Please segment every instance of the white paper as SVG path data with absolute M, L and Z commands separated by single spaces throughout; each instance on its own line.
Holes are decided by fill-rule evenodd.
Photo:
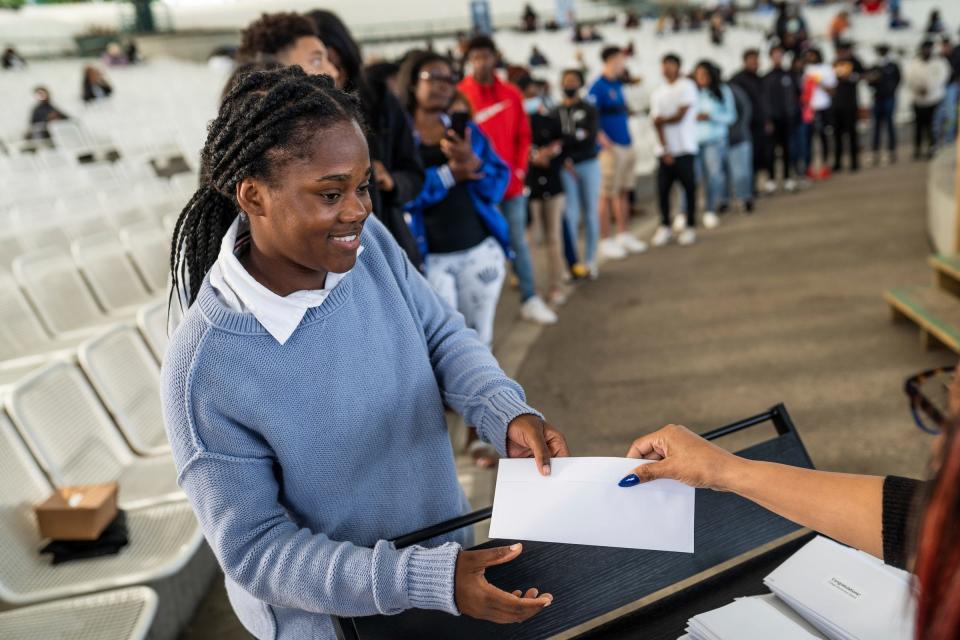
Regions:
M 840 639 L 855 638 L 866 640 L 910 640 L 913 635 L 913 616 L 911 587 L 905 573 L 879 563 L 863 554 L 825 538 L 818 536 L 793 555 L 765 579 L 765 584 L 784 601 L 830 638 Z
M 692 553 L 694 549 L 694 489 L 672 480 L 658 480 L 631 487 L 619 487 L 618 482 L 645 461 L 627 458 L 586 457 L 582 458 L 552 458 L 550 476 L 540 476 L 533 459 L 500 459 L 489 537 L 537 541 Z
M 808 630 L 803 623 L 798 623 L 783 613 L 770 601 L 762 597 L 739 598 L 732 603 L 720 608 L 697 615 L 689 621 L 687 631 L 694 640 L 822 640 L 823 636 Z

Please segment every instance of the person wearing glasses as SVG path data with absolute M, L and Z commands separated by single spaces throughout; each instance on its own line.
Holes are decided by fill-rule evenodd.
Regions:
M 931 469 L 935 477 L 927 482 L 894 476 L 876 476 L 821 471 L 741 458 L 705 440 L 682 426 L 670 425 L 634 440 L 626 456 L 657 461 L 641 465 L 619 482 L 625 489 L 660 478 L 673 479 L 694 487 L 733 492 L 799 524 L 882 559 L 887 564 L 912 570 L 919 582 L 916 640 L 957 640 L 960 636 L 960 551 L 957 542 L 960 538 L 960 380 L 955 375 L 949 389 L 949 418 L 936 425 L 938 434 L 931 447 Z M 918 425 L 927 432 L 933 428 L 918 419 Z

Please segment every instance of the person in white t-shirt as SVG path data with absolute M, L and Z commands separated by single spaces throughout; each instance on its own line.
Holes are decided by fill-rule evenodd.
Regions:
M 682 200 L 686 209 L 685 224 L 677 224 L 679 245 L 689 245 L 695 241 L 696 179 L 695 161 L 698 150 L 695 104 L 698 98 L 698 89 L 693 81 L 680 75 L 681 61 L 676 54 L 666 54 L 662 60 L 662 72 L 666 82 L 653 92 L 651 98 L 651 117 L 657 132 L 658 144 L 656 150 L 659 160 L 657 174 L 657 186 L 661 223 L 652 240 L 653 246 L 663 246 L 672 240 L 670 198 L 671 190 L 675 182 L 679 181 L 686 195 Z
M 830 151 L 830 142 L 829 131 L 832 127 L 831 115 L 832 96 L 837 86 L 837 78 L 832 66 L 824 63 L 821 51 L 812 47 L 805 53 L 807 64 L 804 71 L 804 86 L 808 83 L 814 85 L 810 98 L 810 107 L 813 112 L 813 121 L 808 129 L 806 147 L 807 156 L 806 160 L 807 176 L 812 179 L 827 179 L 830 175 L 829 163 Z M 813 155 L 812 145 L 814 134 L 819 138 L 821 163 L 819 171 L 815 172 L 812 165 Z

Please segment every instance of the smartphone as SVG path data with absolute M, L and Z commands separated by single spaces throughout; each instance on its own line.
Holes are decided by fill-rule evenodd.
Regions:
M 467 124 L 470 118 L 469 113 L 462 111 L 452 113 L 451 118 L 451 124 L 450 128 L 458 137 L 462 139 L 464 138 Z

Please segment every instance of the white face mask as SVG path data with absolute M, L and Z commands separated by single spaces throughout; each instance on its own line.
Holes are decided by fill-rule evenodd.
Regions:
M 544 100 L 542 96 L 535 96 L 524 100 L 524 109 L 526 113 L 531 115 L 538 112 L 544 104 Z

